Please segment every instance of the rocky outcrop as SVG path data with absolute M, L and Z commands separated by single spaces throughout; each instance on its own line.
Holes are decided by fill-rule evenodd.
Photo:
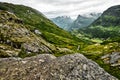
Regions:
M 40 54 L 40 55 L 23 59 L 19 58 L 6 58 L 0 59 L 0 79 L 3 80 L 118 80 L 118 79 L 112 76 L 106 72 L 101 68 L 100 69 L 99 65 L 83 56 L 82 54 L 77 54 L 67 55 L 60 57 L 56 58 L 55 56 L 48 54 Z
M 120 66 L 120 52 L 113 52 L 113 53 L 102 56 L 102 58 L 104 62 L 104 63 L 111 64 L 111 66 Z
M 4 11 L 0 10 L 0 45 L 9 46 L 16 49 L 20 49 L 17 53 L 17 54 L 14 52 L 10 54 L 6 53 L 4 53 L 4 55 L 8 56 L 12 56 L 17 55 L 21 52 L 19 51 L 23 51 L 23 49 L 25 53 L 52 53 L 52 52 L 54 45 L 51 44 L 45 41 L 41 36 L 41 32 L 39 30 L 35 30 L 35 32 L 33 32 L 28 28 L 30 28 L 29 26 L 31 25 L 24 25 L 23 21 L 15 15 L 14 14 L 7 11 Z M 0 49 L 0 53 L 1 55 L 0 56 L 3 56 L 2 53 L 3 55 L 2 49 Z M 7 50 L 3 51 L 6 52 L 6 51 Z

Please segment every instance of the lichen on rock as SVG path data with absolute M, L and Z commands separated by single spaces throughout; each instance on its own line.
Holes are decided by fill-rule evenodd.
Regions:
M 37 56 L 22 59 L 16 58 L 8 58 L 0 59 L 0 72 L 1 76 L 0 79 L 2 79 L 9 80 L 7 79 L 14 80 L 33 80 L 118 80 L 118 79 L 112 76 L 106 72 L 101 68 L 100 69 L 99 65 L 91 60 L 87 59 L 86 57 L 81 54 L 77 53 L 77 54 L 66 55 L 61 57 L 56 58 L 56 57 L 50 54 L 41 54 Z

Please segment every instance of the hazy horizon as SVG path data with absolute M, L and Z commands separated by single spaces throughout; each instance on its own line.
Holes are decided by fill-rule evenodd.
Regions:
M 94 13 L 94 12 L 97 13 L 101 13 L 107 9 L 108 8 L 112 6 L 118 5 L 120 4 L 120 0 L 99 0 L 101 1 L 95 0 L 85 0 L 87 1 L 83 0 L 64 0 L 66 1 L 58 0 L 28 0 L 30 1 L 24 0 L 25 1 L 21 0 L 17 1 L 18 0 L 0 0 L 0 2 L 7 2 L 16 4 L 20 4 L 28 6 L 33 8 L 36 9 L 41 12 L 46 16 L 49 18 L 53 18 L 59 16 L 70 16 L 72 18 L 76 18 L 79 14 L 83 14 Z

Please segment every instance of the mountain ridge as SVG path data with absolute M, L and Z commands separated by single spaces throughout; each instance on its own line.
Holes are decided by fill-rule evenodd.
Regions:
M 101 15 L 101 13 L 90 13 L 88 14 L 78 15 L 77 19 L 72 20 L 74 19 L 72 19 L 68 16 L 60 16 L 53 18 L 51 18 L 52 21 L 61 28 L 67 31 L 78 30 L 79 28 L 86 27 L 89 25 Z
M 78 15 L 77 19 L 75 20 L 69 29 L 72 30 L 79 30 L 77 29 L 83 28 L 88 26 L 98 18 L 101 14 L 102 13 L 89 13 L 91 14 Z

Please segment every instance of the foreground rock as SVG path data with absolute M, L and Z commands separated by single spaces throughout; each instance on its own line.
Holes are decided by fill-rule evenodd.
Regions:
M 61 57 L 56 58 L 55 56 L 48 54 L 40 54 L 40 55 L 28 58 L 23 59 L 19 58 L 1 58 L 0 61 L 0 80 L 119 80 L 117 79 L 106 72 L 101 68 L 100 69 L 99 65 L 83 56 L 82 54 L 76 54 L 68 55 Z

